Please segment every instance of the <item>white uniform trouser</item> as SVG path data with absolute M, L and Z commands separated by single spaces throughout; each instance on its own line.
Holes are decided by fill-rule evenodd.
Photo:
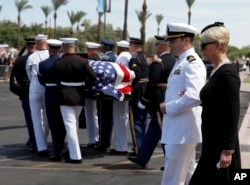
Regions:
M 166 144 L 165 147 L 165 153 L 166 151 L 165 159 L 165 163 L 164 170 L 162 178 L 161 185 L 181 185 L 188 184 L 195 169 L 195 150 L 196 144 Z
M 90 144 L 94 144 L 99 141 L 99 126 L 98 121 L 97 108 L 97 104 L 96 100 L 90 99 L 85 99 L 85 109 L 84 107 L 85 112 L 86 126 L 87 130 L 88 142 Z
M 31 113 L 34 130 L 36 140 L 37 148 L 38 151 L 47 150 L 47 141 L 49 130 L 45 106 L 45 96 L 43 92 L 29 92 L 29 97 Z
M 112 142 L 115 150 L 118 151 L 127 151 L 128 149 L 127 132 L 126 132 L 129 118 L 128 111 L 129 110 L 128 105 L 129 102 L 126 100 L 122 101 L 124 102 L 117 101 L 113 101 L 113 138 Z
M 82 110 L 82 106 L 69 106 L 61 105 L 60 108 L 62 115 L 66 131 L 67 139 L 68 143 L 68 147 L 70 156 L 70 159 L 74 160 L 78 160 L 82 159 L 78 136 L 79 121 L 79 117 Z

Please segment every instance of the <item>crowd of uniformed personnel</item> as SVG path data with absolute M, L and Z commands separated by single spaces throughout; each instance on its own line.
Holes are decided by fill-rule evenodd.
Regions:
M 164 101 L 164 96 L 167 85 L 167 78 L 175 62 L 175 58 L 170 53 L 169 42 L 165 40 L 165 37 L 155 36 L 156 41 L 155 46 L 157 52 L 153 60 L 152 64 L 149 65 L 145 56 L 142 50 L 144 43 L 141 39 L 131 37 L 129 42 L 124 40 L 116 42 L 106 39 L 102 39 L 100 44 L 92 42 L 86 42 L 86 56 L 76 52 L 77 38 L 48 39 L 46 35 L 40 34 L 36 36 L 25 38 L 27 54 L 17 57 L 10 78 L 10 90 L 20 97 L 28 130 L 29 137 L 26 144 L 30 151 L 41 157 L 47 157 L 53 161 L 63 161 L 69 163 L 82 163 L 82 157 L 78 137 L 79 119 L 82 115 L 86 124 L 87 134 L 88 140 L 87 147 L 101 152 L 108 151 L 113 154 L 120 155 L 128 155 L 133 157 L 137 156 L 140 150 L 147 150 L 144 148 L 151 147 L 150 151 L 144 151 L 149 154 L 149 159 L 161 136 L 161 122 L 163 114 L 160 111 L 159 106 L 160 102 Z M 96 79 L 96 75 L 93 70 L 88 64 L 90 60 L 118 63 L 125 66 L 134 72 L 135 78 L 132 82 L 132 91 L 130 96 L 122 101 L 117 101 L 110 97 L 102 98 L 97 98 L 92 96 L 92 87 Z M 128 153 L 127 127 L 130 122 L 131 134 L 133 142 L 132 152 Z M 145 138 L 146 133 L 148 113 L 151 115 L 150 127 L 156 127 L 151 129 Z M 47 142 L 49 131 L 51 135 L 53 150 L 49 151 Z M 155 143 L 143 142 L 144 138 Z M 117 50 L 117 54 L 113 52 Z
M 194 49 L 194 37 L 198 32 L 195 27 L 182 23 L 167 23 L 167 37 L 155 36 L 156 54 L 149 64 L 143 52 L 144 42 L 140 39 L 131 37 L 129 42 L 123 40 L 115 42 L 104 38 L 100 43 L 86 42 L 87 50 L 87 55 L 76 53 L 77 39 L 73 38 L 48 39 L 46 35 L 40 34 L 33 38 L 26 38 L 27 54 L 17 58 L 10 78 L 10 90 L 19 96 L 21 100 L 29 135 L 27 145 L 32 152 L 41 157 L 47 157 L 53 161 L 63 161 L 67 163 L 82 163 L 82 156 L 78 138 L 79 118 L 84 115 L 86 124 L 88 141 L 87 147 L 100 152 L 109 152 L 116 155 L 129 155 L 128 159 L 135 164 L 145 167 L 149 161 L 160 139 L 165 159 L 161 184 L 166 185 L 195 183 L 195 181 L 202 181 L 208 178 L 206 169 L 210 170 L 215 178 L 210 180 L 218 179 L 222 182 L 227 182 L 231 172 L 236 166 L 230 162 L 239 154 L 237 135 L 237 129 L 227 131 L 220 124 L 226 124 L 230 123 L 232 128 L 238 125 L 238 111 L 235 111 L 231 122 L 220 119 L 216 129 L 212 123 L 216 120 L 211 120 L 212 116 L 205 116 L 206 113 L 210 113 L 209 109 L 215 109 L 210 100 L 218 97 L 217 90 L 220 85 L 218 76 L 227 66 L 230 62 L 225 55 L 229 38 L 229 34 L 222 23 L 217 22 L 203 29 L 201 48 L 206 57 L 210 58 L 216 64 L 211 74 L 211 78 L 207 84 L 214 83 L 213 88 L 206 88 L 206 93 L 210 95 L 210 99 L 205 96 L 206 78 L 206 71 L 204 63 Z M 115 63 L 132 71 L 134 77 L 131 83 L 131 94 L 121 102 L 109 96 L 95 92 L 95 83 L 99 78 L 91 63 L 99 62 L 102 66 L 101 70 L 109 71 L 103 67 Z M 206 142 L 207 146 L 202 148 L 201 158 L 196 169 L 195 160 L 195 148 L 198 143 L 214 138 L 213 132 L 219 128 L 227 135 L 219 133 L 218 137 L 223 137 L 215 152 L 206 148 L 214 148 L 214 142 Z M 235 106 L 229 106 L 229 109 L 239 106 L 239 75 L 233 67 L 230 74 L 234 73 L 237 79 L 235 92 Z M 129 122 L 133 144 L 132 152 L 128 154 L 127 126 Z M 53 150 L 49 152 L 47 140 L 50 128 Z M 201 102 L 200 91 L 203 96 L 208 100 Z M 204 123 L 208 123 L 210 130 L 204 129 Z M 210 160 L 209 164 L 203 162 L 205 158 Z M 150 114 L 150 122 L 147 126 L 148 114 Z M 115 45 L 117 49 L 117 54 L 113 53 Z M 232 100 L 227 97 L 226 104 Z M 221 42 L 222 36 L 221 32 L 225 33 L 224 37 Z M 205 179 L 200 178 L 201 171 Z M 220 101 L 213 101 L 216 105 Z M 209 31 L 215 29 L 214 33 Z M 232 85 L 225 83 L 228 87 Z M 231 75 L 226 75 L 228 79 Z

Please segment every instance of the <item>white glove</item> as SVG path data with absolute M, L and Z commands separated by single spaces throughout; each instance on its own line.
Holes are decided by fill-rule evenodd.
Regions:
M 138 105 L 138 107 L 141 109 L 145 109 L 145 107 L 139 100 Z

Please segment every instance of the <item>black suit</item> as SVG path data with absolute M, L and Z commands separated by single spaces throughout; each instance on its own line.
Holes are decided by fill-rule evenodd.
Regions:
M 201 156 L 197 167 L 190 182 L 190 185 L 202 184 L 205 185 L 217 184 L 224 185 L 228 184 L 226 176 L 233 175 L 233 169 L 241 167 L 240 158 L 240 154 L 238 136 L 238 126 L 240 106 L 239 92 L 240 88 L 240 79 L 237 70 L 233 64 L 225 64 L 218 69 L 211 77 L 207 83 L 202 89 L 200 93 L 200 97 L 202 102 L 203 111 L 202 112 L 202 139 L 203 139 Z M 219 161 L 222 150 L 235 150 L 235 152 L 232 156 L 232 164 L 227 168 L 217 170 L 216 165 Z

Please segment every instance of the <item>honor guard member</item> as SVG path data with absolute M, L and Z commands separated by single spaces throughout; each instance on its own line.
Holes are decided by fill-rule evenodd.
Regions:
M 164 101 L 166 88 L 167 88 L 167 79 L 174 65 L 176 60 L 174 56 L 170 52 L 169 41 L 166 41 L 164 36 L 155 36 L 156 41 L 155 45 L 157 54 L 154 58 L 153 62 L 149 67 L 149 81 L 147 85 L 146 89 L 138 104 L 141 109 L 147 108 L 151 118 L 146 134 L 144 138 L 137 157 L 130 156 L 129 160 L 140 165 L 141 166 L 145 167 L 149 161 L 161 137 L 161 130 L 163 114 L 161 113 L 159 104 Z M 163 151 L 164 153 L 164 146 Z
M 116 57 L 117 57 L 114 53 L 113 51 L 116 44 L 116 43 L 110 40 L 106 39 L 102 39 L 101 42 L 101 49 L 104 55 L 104 59 L 103 57 L 102 60 L 114 62 L 116 61 Z
M 168 86 L 165 95 L 165 102 L 160 104 L 160 109 L 164 115 L 163 118 L 161 143 L 165 145 L 165 167 L 162 178 L 161 185 L 184 184 L 188 184 L 195 168 L 195 150 L 197 143 L 201 143 L 201 110 L 199 94 L 206 81 L 206 70 L 203 62 L 195 51 L 193 45 L 194 37 L 198 30 L 192 26 L 182 23 L 169 23 L 167 26 L 167 39 L 170 43 L 171 50 L 178 58 L 168 78 Z
M 56 83 L 54 71 L 55 62 L 60 58 L 60 53 L 61 49 L 62 41 L 54 39 L 48 39 L 47 42 L 48 44 L 50 57 L 46 60 L 39 63 L 39 71 L 38 78 L 41 84 L 45 86 L 45 103 L 48 122 L 50 128 L 54 153 L 54 154 L 50 156 L 50 160 L 55 161 L 61 161 L 62 159 L 62 154 L 64 149 L 64 145 L 66 133 L 61 113 L 59 103 L 58 105 L 57 97 L 59 93 L 59 91 L 58 87 Z
M 75 52 L 77 38 L 62 38 L 64 55 L 60 59 L 56 61 L 55 68 L 55 72 L 57 83 L 59 86 L 59 100 L 60 108 L 64 123 L 66 131 L 67 140 L 68 142 L 69 156 L 64 158 L 66 163 L 82 163 L 82 157 L 79 142 L 78 136 L 79 120 L 79 116 L 85 103 L 84 90 L 85 89 L 84 85 L 87 78 L 89 84 L 94 83 L 96 76 L 93 70 L 89 65 L 87 60 L 85 60 L 79 56 Z
M 97 103 L 98 115 L 100 140 L 99 142 L 99 146 L 96 147 L 95 150 L 100 151 L 106 151 L 109 146 L 110 148 L 111 142 L 112 133 L 113 121 L 113 111 L 112 113 L 113 107 L 113 100 L 112 98 L 108 99 L 109 98 L 102 99 L 104 98 L 98 98 Z M 113 53 L 113 50 L 115 46 L 115 42 L 112 41 L 107 39 L 102 39 L 101 42 L 101 49 L 104 55 L 101 59 L 101 61 L 106 62 L 115 62 L 117 56 Z
M 31 112 L 34 130 L 35 135 L 37 144 L 37 150 L 38 150 L 37 154 L 42 157 L 48 157 L 49 155 L 47 143 L 47 140 L 49 132 L 49 128 L 47 120 L 45 105 L 45 97 L 44 93 L 45 91 L 45 87 L 39 83 L 38 76 L 37 77 L 38 71 L 38 67 L 40 62 L 45 60 L 49 57 L 49 53 L 47 47 L 47 35 L 40 34 L 35 37 L 37 50 L 32 54 L 28 57 L 26 65 L 26 71 L 28 76 L 30 80 L 29 97 Z
M 36 49 L 36 44 L 35 37 L 28 37 L 24 39 L 26 44 L 25 45 L 27 52 L 28 53 L 23 56 L 19 56 L 16 60 L 11 73 L 10 80 L 10 89 L 14 94 L 18 95 L 21 102 L 28 131 L 29 137 L 28 141 L 26 145 L 28 146 L 30 151 L 35 153 L 37 150 L 36 142 L 33 125 L 31 116 L 31 112 L 29 102 L 29 89 L 30 81 L 28 78 L 26 71 L 26 65 L 27 59 Z
M 143 45 L 144 44 L 143 40 L 136 38 L 132 38 L 131 36 L 130 41 L 130 51 L 132 55 L 132 57 L 129 63 L 129 68 L 135 72 L 135 76 L 136 76 L 132 83 L 132 99 L 130 102 L 130 120 L 132 135 L 132 137 L 134 145 L 135 154 L 138 154 L 138 152 L 141 146 L 145 134 L 147 122 L 147 113 L 146 109 L 142 109 L 138 107 L 138 103 L 140 99 L 144 93 L 148 82 L 148 65 L 145 57 L 142 51 Z
M 97 105 L 97 100 L 93 98 L 93 95 L 91 89 L 89 89 L 88 96 L 86 96 L 85 103 L 85 109 L 84 107 L 85 112 L 86 124 L 88 140 L 88 144 L 87 147 L 89 148 L 93 148 L 97 146 L 99 141 L 99 126 L 98 122 Z M 88 60 L 92 60 L 99 61 L 100 59 L 99 55 L 98 54 L 100 50 L 101 45 L 99 43 L 89 42 L 85 42 L 85 44 L 87 48 Z
M 125 99 L 122 101 L 118 101 L 114 100 L 113 103 L 113 137 L 112 141 L 113 145 L 114 148 L 110 150 L 111 153 L 120 155 L 127 154 L 128 149 L 127 132 L 127 126 L 129 118 L 128 109 L 129 111 L 129 101 Z M 116 42 L 117 48 L 117 52 L 118 56 L 116 59 L 116 63 L 122 65 L 127 66 L 125 67 L 129 68 L 129 62 L 131 58 L 131 54 L 129 51 L 129 42 L 125 41 L 126 40 L 122 40 L 118 42 Z

